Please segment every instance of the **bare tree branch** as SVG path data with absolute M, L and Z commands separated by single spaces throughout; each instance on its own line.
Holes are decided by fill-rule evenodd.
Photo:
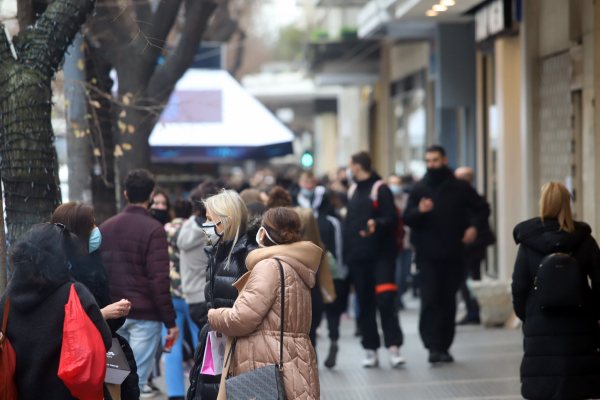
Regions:
M 148 97 L 156 99 L 158 101 L 167 101 L 174 86 L 192 63 L 209 20 L 218 5 L 212 0 L 186 0 L 186 20 L 181 34 L 181 38 L 174 53 L 169 56 L 162 65 L 157 68 L 148 85 Z
M 133 3 L 136 16 L 136 20 L 145 23 L 151 23 L 152 16 L 151 5 L 150 0 L 135 0 Z
M 145 64 L 150 64 L 154 66 L 159 55 L 160 55 L 165 43 L 166 39 L 174 24 L 180 8 L 182 0 L 161 0 L 153 15 L 151 23 L 148 27 L 142 26 L 140 28 L 145 35 L 152 46 L 147 47 L 142 56 Z

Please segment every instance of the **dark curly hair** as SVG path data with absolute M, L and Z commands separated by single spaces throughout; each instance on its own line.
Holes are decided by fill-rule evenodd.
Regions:
M 292 198 L 290 194 L 287 190 L 280 186 L 276 186 L 269 192 L 268 199 L 266 204 L 269 209 L 280 207 L 292 207 Z
M 63 224 L 44 223 L 36 225 L 29 230 L 21 240 L 11 247 L 9 258 L 11 275 L 14 275 L 17 270 L 24 275 L 40 288 L 49 285 L 57 284 L 69 279 L 69 272 L 68 261 L 75 255 L 79 248 L 79 242 L 76 236 L 70 232 Z
M 302 241 L 302 238 L 299 233 L 302 225 L 299 215 L 292 209 L 284 207 L 279 207 L 268 210 L 263 217 L 263 226 L 269 235 L 276 243 L 273 243 L 266 235 L 263 241 L 265 246 L 271 246 L 277 244 L 290 244 Z

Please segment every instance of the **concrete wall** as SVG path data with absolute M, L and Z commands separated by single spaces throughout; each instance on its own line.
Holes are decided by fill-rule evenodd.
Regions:
M 413 42 L 409 43 L 404 43 L 393 46 L 390 50 L 390 59 L 391 65 L 390 78 L 392 82 L 399 80 L 429 67 L 430 49 L 429 42 Z
M 366 103 L 363 99 L 363 92 L 361 87 L 355 86 L 349 86 L 343 88 L 338 100 L 338 116 L 337 157 L 333 157 L 339 167 L 347 165 L 349 157 L 353 154 L 362 150 L 369 150 L 368 123 L 368 112 Z
M 323 113 L 315 116 L 315 141 L 318 145 L 315 148 L 315 160 L 314 171 L 320 176 L 324 176 L 336 171 L 338 166 L 337 162 L 338 134 L 338 118 L 336 113 Z
M 436 53 L 438 65 L 438 77 L 436 83 L 436 108 L 435 125 L 437 141 L 446 148 L 451 166 L 456 167 L 464 165 L 476 168 L 476 66 L 475 35 L 474 24 L 440 24 L 437 29 L 436 40 Z
M 537 15 L 539 19 L 539 56 L 544 57 L 568 49 L 570 45 L 569 34 L 569 0 L 532 0 L 538 3 L 538 11 Z

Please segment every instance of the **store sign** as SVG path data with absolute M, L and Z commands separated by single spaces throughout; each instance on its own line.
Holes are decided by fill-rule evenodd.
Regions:
M 482 7 L 475 13 L 476 29 L 476 41 L 480 42 L 488 38 L 501 33 L 506 30 L 510 29 L 512 26 L 511 10 L 512 0 L 493 0 Z

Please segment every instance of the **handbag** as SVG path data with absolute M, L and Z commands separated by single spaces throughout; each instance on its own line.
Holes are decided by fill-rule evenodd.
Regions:
M 227 357 L 226 365 L 228 365 L 227 378 L 225 382 L 226 394 L 227 400 L 246 400 L 250 399 L 273 400 L 287 400 L 287 396 L 283 378 L 283 351 L 285 299 L 285 279 L 283 267 L 279 260 L 275 259 L 279 266 L 281 281 L 281 319 L 280 342 L 280 351 L 279 364 L 271 365 L 246 372 L 235 377 L 229 377 L 230 371 L 230 365 L 229 360 L 235 350 L 237 339 L 234 339 Z

